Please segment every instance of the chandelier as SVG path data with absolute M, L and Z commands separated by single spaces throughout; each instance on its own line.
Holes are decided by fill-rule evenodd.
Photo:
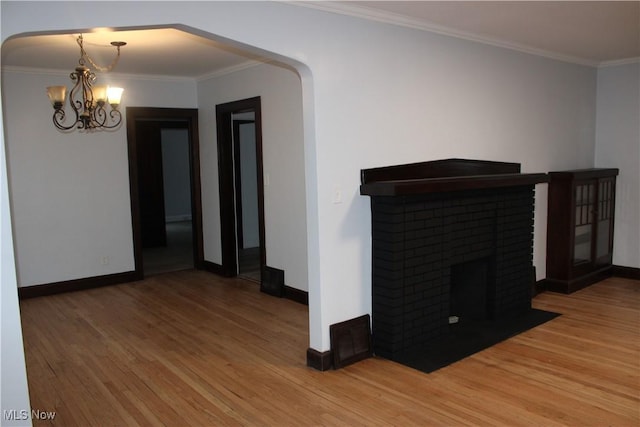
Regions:
M 100 67 L 89 57 L 83 46 L 83 39 L 82 34 L 76 39 L 80 49 L 79 64 L 69 76 L 75 84 L 69 93 L 69 103 L 72 111 L 70 124 L 66 124 L 65 102 L 68 89 L 64 86 L 47 86 L 47 94 L 54 108 L 53 123 L 60 131 L 68 131 L 75 127 L 81 130 L 88 130 L 112 129 L 120 126 L 122 115 L 118 109 L 123 89 L 104 85 L 94 85 L 97 76 L 84 64 L 88 61 L 96 69 L 103 72 L 111 71 L 118 62 L 120 55 L 120 47 L 126 45 L 126 42 L 118 41 L 111 42 L 111 45 L 117 48 L 117 56 L 108 67 Z

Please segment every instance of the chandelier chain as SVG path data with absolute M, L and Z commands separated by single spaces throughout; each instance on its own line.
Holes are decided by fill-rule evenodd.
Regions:
M 117 55 L 114 59 L 111 64 L 106 67 L 102 67 L 93 61 L 84 48 L 83 43 L 83 37 L 81 33 L 77 40 L 79 46 L 81 51 L 81 55 L 79 60 L 79 64 L 83 66 L 85 65 L 85 59 L 96 69 L 101 72 L 109 72 L 116 66 L 119 61 L 120 55 L 120 45 L 116 45 L 117 51 Z

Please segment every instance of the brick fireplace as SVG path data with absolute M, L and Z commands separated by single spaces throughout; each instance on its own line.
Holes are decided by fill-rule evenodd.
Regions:
M 546 174 L 521 174 L 519 164 L 455 159 L 362 170 L 361 194 L 371 196 L 372 218 L 372 334 L 375 354 L 395 361 L 448 334 L 452 324 L 478 321 L 508 319 L 531 309 L 531 290 L 534 279 L 532 261 L 534 197 L 535 183 L 546 182 Z

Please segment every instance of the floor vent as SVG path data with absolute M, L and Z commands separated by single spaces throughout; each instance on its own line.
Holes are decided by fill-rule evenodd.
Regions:
M 334 368 L 337 369 L 348 365 L 372 356 L 373 352 L 372 346 L 370 322 L 370 317 L 368 314 L 350 320 L 330 325 L 330 342 Z

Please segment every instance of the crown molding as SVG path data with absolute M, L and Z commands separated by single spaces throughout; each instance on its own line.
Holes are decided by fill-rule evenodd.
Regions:
M 260 65 L 266 64 L 271 61 L 266 61 L 248 60 L 248 61 L 229 67 L 196 77 L 195 80 L 199 82 L 204 81 L 211 79 L 220 77 L 240 71 L 256 67 Z
M 99 76 L 107 74 L 116 78 L 122 78 L 130 80 L 142 80 L 153 81 L 198 82 L 227 75 L 244 70 L 256 67 L 263 64 L 276 63 L 276 61 L 264 61 L 250 60 L 239 64 L 215 71 L 211 73 L 195 77 L 189 77 L 142 74 L 121 73 L 115 72 L 103 73 L 97 72 L 96 75 Z M 62 76 L 69 77 L 72 71 L 67 70 L 30 67 L 8 66 L 1 66 L 2 72 L 6 72 L 37 75 L 47 75 L 59 77 Z
M 192 82 L 196 79 L 192 77 L 171 76 L 161 75 L 151 75 L 113 72 L 96 72 L 97 77 L 108 75 L 114 78 L 121 78 L 129 80 L 136 80 L 159 81 Z M 29 67 L 9 66 L 2 66 L 1 68 L 2 72 L 7 72 L 38 75 L 63 76 L 69 77 L 72 71 L 68 70 Z
M 291 1 L 283 0 L 282 2 L 294 5 L 375 21 L 404 27 L 438 34 L 516 51 L 574 64 L 595 67 L 601 65 L 598 61 L 562 54 L 517 43 L 454 29 L 386 11 L 382 11 L 363 6 L 340 3 L 317 1 Z
M 640 57 L 633 57 L 631 58 L 622 59 L 618 60 L 604 61 L 598 64 L 598 68 L 602 68 L 619 66 L 631 64 L 640 63 Z
M 1 70 L 3 73 L 5 72 L 25 74 L 43 75 L 58 76 L 56 77 L 63 76 L 69 77 L 72 71 L 66 70 L 51 69 L 30 67 L 14 66 L 10 66 L 2 65 Z

